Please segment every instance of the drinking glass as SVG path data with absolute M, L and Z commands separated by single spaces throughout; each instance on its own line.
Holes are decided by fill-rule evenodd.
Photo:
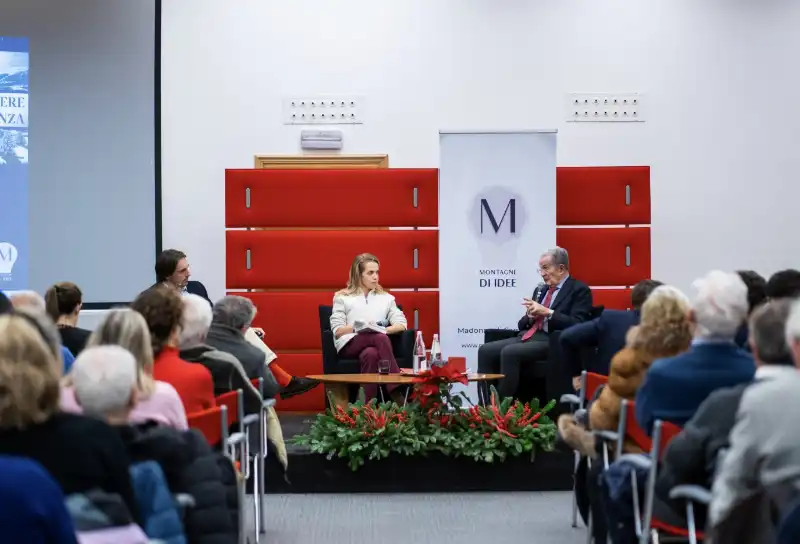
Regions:
M 378 361 L 377 370 L 379 374 L 389 374 L 390 372 L 391 365 L 389 360 L 380 360 Z

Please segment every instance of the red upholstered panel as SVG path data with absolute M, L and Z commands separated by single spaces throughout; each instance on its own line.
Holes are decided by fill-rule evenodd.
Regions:
M 248 170 L 226 170 L 226 227 L 347 227 L 436 226 L 438 222 L 438 169 L 281 170 L 252 169 Z M 246 190 L 250 190 L 250 205 L 248 208 Z M 417 188 L 417 207 L 414 206 L 414 192 Z
M 607 309 L 626 310 L 631 308 L 631 289 L 592 289 L 593 305 L 598 306 L 603 306 Z
M 322 354 L 285 354 L 277 353 L 278 357 L 276 361 L 281 367 L 292 375 L 303 376 L 315 374 L 322 374 Z M 324 411 L 326 407 L 325 387 L 321 385 L 306 393 L 285 400 L 278 398 L 276 404 L 276 409 L 282 411 L 310 411 L 317 412 Z
M 276 352 L 284 350 L 321 350 L 318 309 L 320 304 L 331 305 L 334 291 L 311 291 L 309 292 L 276 292 L 232 293 L 250 298 L 259 309 L 253 326 L 264 328 L 265 334 L 265 343 Z
M 391 293 L 395 296 L 397 303 L 401 305 L 408 321 L 408 329 L 414 328 L 414 311 L 418 310 L 419 330 L 422 330 L 427 343 L 430 344 L 433 334 L 439 334 L 439 291 L 394 291 Z
M 639 281 L 651 277 L 650 227 L 637 227 L 633 228 L 557 228 L 557 245 L 568 250 L 570 259 L 570 269 L 577 279 L 594 286 L 614 286 L 633 285 Z M 630 247 L 630 266 L 626 265 L 626 247 Z
M 557 172 L 557 226 L 584 225 L 645 224 L 651 223 L 650 190 L 650 169 L 646 166 L 627 166 L 623 167 L 558 167 Z M 630 188 L 630 202 L 626 205 L 626 187 Z
M 438 287 L 438 231 L 430 230 L 271 231 L 242 231 L 228 230 L 226 234 L 227 287 L 232 289 L 241 288 L 264 288 L 287 289 L 320 288 L 340 289 L 346 284 L 349 269 L 355 256 L 363 251 L 375 254 L 381 260 L 381 283 L 386 287 Z M 251 270 L 246 269 L 246 251 L 251 249 Z M 414 249 L 418 249 L 418 268 L 414 268 Z

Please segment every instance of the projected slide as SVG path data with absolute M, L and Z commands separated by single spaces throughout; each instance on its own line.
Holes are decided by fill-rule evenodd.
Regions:
M 9 291 L 26 289 L 28 280 L 28 145 L 28 87 L 29 55 L 28 42 L 26 38 L 0 36 L 0 290 Z

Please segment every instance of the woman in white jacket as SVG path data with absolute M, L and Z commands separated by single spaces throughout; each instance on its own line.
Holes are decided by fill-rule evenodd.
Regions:
M 330 324 L 335 340 L 336 348 L 342 358 L 358 358 L 361 364 L 361 373 L 378 373 L 378 362 L 384 360 L 389 361 L 389 373 L 400 373 L 392 350 L 392 346 L 388 335 L 400 332 L 407 328 L 407 320 L 402 311 L 397 307 L 394 296 L 385 291 L 379 284 L 379 260 L 373 255 L 365 253 L 356 256 L 351 267 L 347 287 L 335 293 Z M 357 333 L 354 328 L 356 321 L 373 325 L 388 322 L 384 333 L 367 329 Z M 365 393 L 369 396 L 376 396 L 377 386 L 365 387 Z M 390 392 L 395 387 L 389 387 Z

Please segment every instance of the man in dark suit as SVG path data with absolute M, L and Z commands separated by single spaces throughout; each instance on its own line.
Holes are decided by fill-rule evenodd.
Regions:
M 543 379 L 546 375 L 549 346 L 549 334 L 585 321 L 590 317 L 592 308 L 592 296 L 588 286 L 570 276 L 568 253 L 564 248 L 555 248 L 544 253 L 539 259 L 539 269 L 543 282 L 535 291 L 530 299 L 522 299 L 527 312 L 518 322 L 519 334 L 513 338 L 483 344 L 478 350 L 478 365 L 480 373 L 501 373 L 505 376 L 499 383 L 498 392 L 501 397 L 512 397 L 518 388 L 521 365 L 538 365 L 537 372 Z
M 560 340 L 564 364 L 574 378 L 578 378 L 583 370 L 600 374 L 608 375 L 610 362 L 614 355 L 625 346 L 627 332 L 630 328 L 639 324 L 641 307 L 652 291 L 663 283 L 653 280 L 642 280 L 635 285 L 631 293 L 632 310 L 604 310 L 600 316 L 590 321 L 573 326 L 562 332 Z M 591 366 L 583 368 L 581 357 L 581 351 L 588 348 L 596 348 L 596 355 L 591 358 Z

